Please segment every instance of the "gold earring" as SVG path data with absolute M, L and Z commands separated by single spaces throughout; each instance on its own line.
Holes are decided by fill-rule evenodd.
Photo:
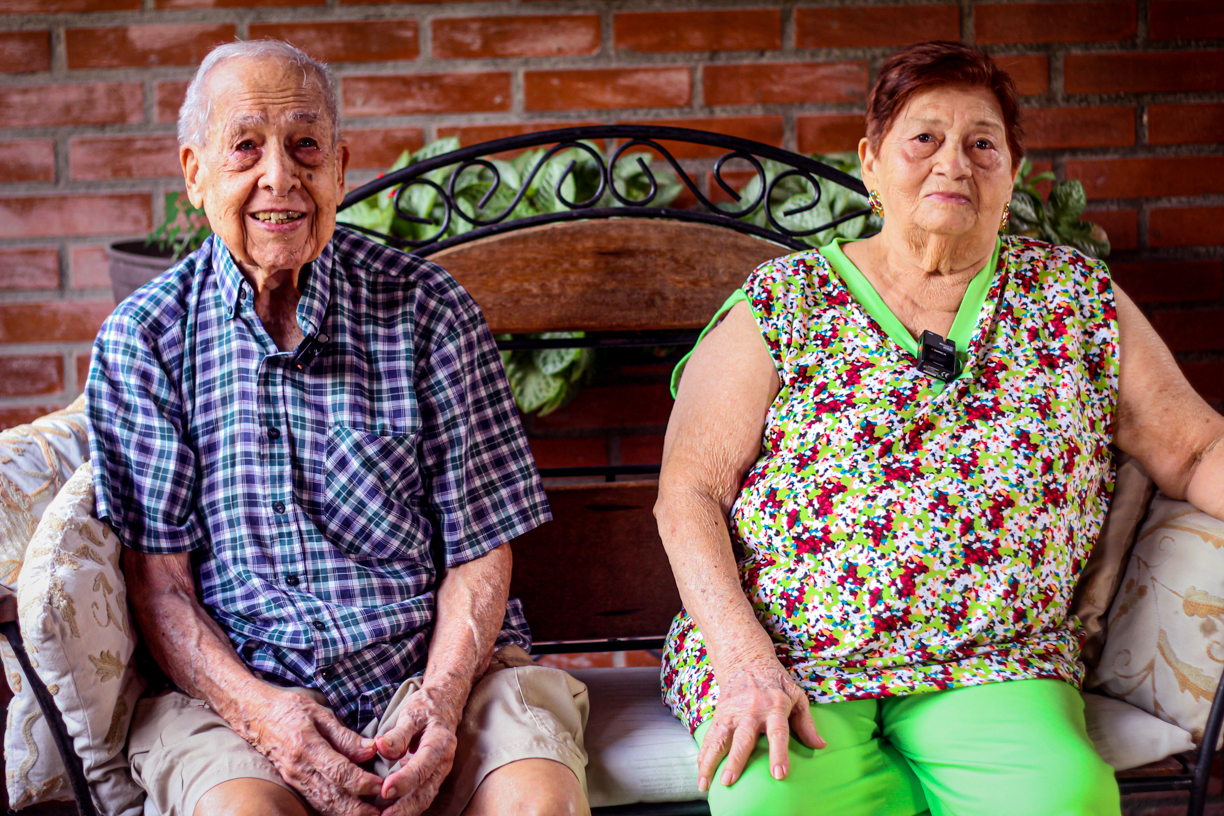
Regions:
M 884 211 L 881 199 L 877 190 L 871 190 L 869 193 L 869 202 L 871 211 L 874 216 L 882 220 L 884 216 Z
M 1008 202 L 1004 206 L 1001 224 L 999 230 L 999 234 L 1006 234 L 1010 216 L 1010 203 Z

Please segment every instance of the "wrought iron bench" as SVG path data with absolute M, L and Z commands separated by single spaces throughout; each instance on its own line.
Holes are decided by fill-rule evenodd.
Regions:
M 412 164 L 350 192 L 340 210 L 388 193 L 399 217 L 422 232 L 409 235 L 355 227 L 391 245 L 439 262 L 474 295 L 495 334 L 518 336 L 499 341 L 502 349 L 591 347 L 688 346 L 716 308 L 756 264 L 810 246 L 801 239 L 869 213 L 864 207 L 802 230 L 794 227 L 799 208 L 777 213 L 770 194 L 785 178 L 800 178 L 814 190 L 809 211 L 835 186 L 866 196 L 859 179 L 804 156 L 748 140 L 681 128 L 636 126 L 588 126 L 523 135 L 470 146 Z M 521 598 L 533 630 L 536 654 L 658 649 L 680 601 L 652 516 L 657 465 L 543 469 L 555 520 L 516 541 L 512 594 Z M 565 181 L 576 165 L 548 176 L 557 207 L 521 218 L 510 216 L 524 193 L 486 213 L 456 199 L 466 173 L 483 173 L 493 180 L 480 201 L 496 205 L 501 171 L 492 158 L 546 145 L 547 150 L 521 180 L 524 191 L 562 151 L 580 151 L 599 172 L 596 194 L 583 201 L 567 200 Z M 1190 791 L 1188 814 L 1201 815 L 1224 712 L 1224 684 L 1217 691 L 1199 752 L 1119 776 L 1122 792 Z M 78 761 L 50 695 L 29 669 L 11 601 L 0 601 L 0 630 L 22 660 L 55 733 L 82 815 L 95 814 Z M 642 149 L 661 157 L 687 190 L 692 208 L 653 207 L 660 179 L 647 167 L 648 191 L 632 199 L 614 184 L 619 169 Z M 596 806 L 599 816 L 709 814 L 704 800 Z M 728 180 L 735 166 L 759 177 L 753 201 L 741 199 Z M 435 218 L 421 218 L 411 207 L 414 189 L 433 194 Z M 580 338 L 527 338 L 544 332 L 583 332 Z M 672 144 L 703 157 L 677 160 Z M 783 168 L 766 183 L 765 160 Z M 740 218 L 760 208 L 762 215 L 753 222 Z M 460 234 L 446 234 L 451 224 L 462 225 Z M 592 690 L 593 709 L 601 704 L 597 689 Z M 716 189 L 728 203 L 715 204 Z M 608 159 L 596 145 L 608 145 Z

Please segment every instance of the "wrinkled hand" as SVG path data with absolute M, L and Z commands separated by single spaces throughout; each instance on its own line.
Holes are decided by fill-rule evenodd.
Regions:
M 357 764 L 373 759 L 376 751 L 373 739 L 364 739 L 341 723 L 333 713 L 304 695 L 286 690 L 272 690 L 264 693 L 258 703 L 248 709 L 240 734 L 271 761 L 282 777 L 319 811 L 330 816 L 378 816 L 378 809 L 358 798 L 378 795 L 382 782 L 378 775 L 362 770 Z
M 395 727 L 376 740 L 378 753 L 391 762 L 403 760 L 400 769 L 389 775 L 382 783 L 381 797 L 392 802 L 381 816 L 417 816 L 432 803 L 442 782 L 451 769 L 457 745 L 456 731 L 466 700 L 456 699 L 459 695 L 437 687 L 425 686 L 408 697 L 400 711 Z
M 719 678 L 719 695 L 711 725 L 704 738 L 698 756 L 699 790 L 708 790 L 713 774 L 725 756 L 727 760 L 719 780 L 725 786 L 731 786 L 739 779 L 762 731 L 766 734 L 769 745 L 771 775 L 776 779 L 784 779 L 789 770 L 788 745 L 791 727 L 804 745 L 816 749 L 825 747 L 825 742 L 818 734 L 809 709 L 808 697 L 782 665 L 774 659 L 765 663 L 736 668 Z

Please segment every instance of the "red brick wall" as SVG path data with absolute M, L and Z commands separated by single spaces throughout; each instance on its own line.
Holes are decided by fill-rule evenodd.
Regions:
M 804 151 L 851 149 L 861 132 L 860 116 L 868 84 L 893 46 L 924 38 L 959 38 L 984 44 L 1013 72 L 1023 93 L 1034 158 L 1085 182 L 1095 216 L 1110 231 L 1118 280 L 1143 302 L 1199 389 L 1217 404 L 1224 400 L 1224 47 L 1224 4 L 1216 0 L 1085 0 L 1074 2 L 871 1 L 853 3 L 663 0 L 490 0 L 377 4 L 360 0 L 0 0 L 0 427 L 69 400 L 80 388 L 91 336 L 111 307 L 102 245 L 144 233 L 160 217 L 162 193 L 179 185 L 173 132 L 176 109 L 193 66 L 213 43 L 237 37 L 284 36 L 334 64 L 359 182 L 393 159 L 403 147 L 453 133 L 469 142 L 559 123 L 643 121 L 687 122 Z M 631 461 L 656 457 L 667 405 L 659 372 L 617 372 L 629 390 L 592 390 L 562 416 L 537 422 L 541 458 L 553 464 L 579 459 Z

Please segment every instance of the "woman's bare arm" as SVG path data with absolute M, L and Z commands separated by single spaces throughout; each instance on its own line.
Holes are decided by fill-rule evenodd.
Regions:
M 1176 499 L 1184 499 L 1217 518 L 1224 519 L 1224 419 L 1195 392 L 1181 372 L 1168 349 L 1139 309 L 1121 290 L 1115 287 L 1119 330 L 1120 364 L 1118 408 L 1115 425 L 1115 444 L 1140 462 L 1165 494 Z
M 724 754 L 728 759 L 722 778 L 724 786 L 737 780 L 762 730 L 769 738 L 772 775 L 782 779 L 789 767 L 787 748 L 791 726 L 810 747 L 823 747 L 809 713 L 807 697 L 777 660 L 772 641 L 760 624 L 742 590 L 728 532 L 727 517 L 745 473 L 759 457 L 766 413 L 780 387 L 776 369 L 746 303 L 740 303 L 707 335 L 688 362 L 667 429 L 656 514 L 660 532 L 684 605 L 703 635 L 720 692 L 714 718 L 699 754 L 699 784 L 704 791 Z

